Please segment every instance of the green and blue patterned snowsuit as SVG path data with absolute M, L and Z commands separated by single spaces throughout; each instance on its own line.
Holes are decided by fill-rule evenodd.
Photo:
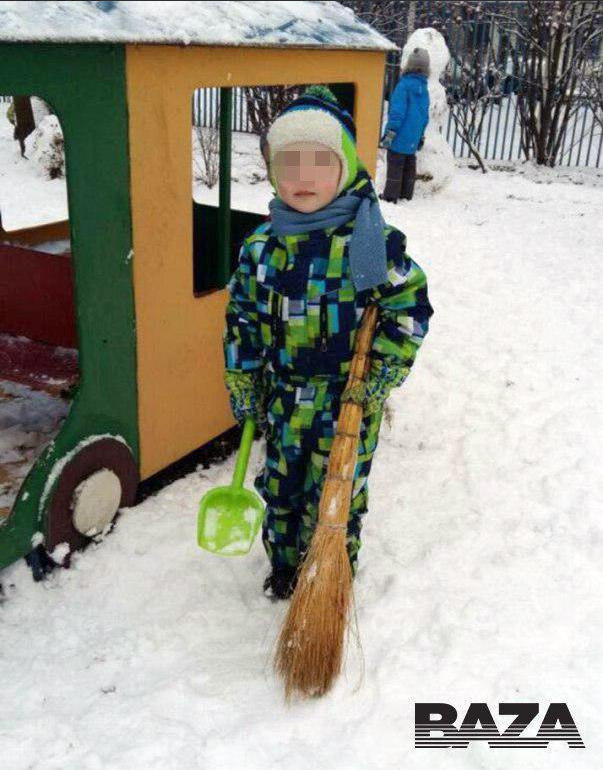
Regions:
M 269 221 L 256 229 L 243 243 L 237 268 L 229 284 L 230 299 L 226 313 L 224 350 L 227 373 L 252 373 L 261 385 L 267 417 L 265 467 L 253 483 L 267 504 L 261 537 L 272 566 L 297 565 L 308 547 L 315 527 L 328 458 L 336 431 L 341 399 L 353 355 L 355 334 L 367 301 L 377 301 L 381 310 L 372 348 L 372 359 L 396 370 L 399 385 L 408 375 L 428 329 L 428 318 L 434 313 L 427 296 L 426 277 L 420 267 L 405 253 L 405 236 L 394 227 L 385 226 L 389 283 L 357 293 L 351 279 L 347 245 L 353 230 L 354 220 L 340 227 L 291 236 L 274 236 Z M 362 519 L 368 508 L 368 479 L 383 413 L 383 405 L 363 417 L 347 535 L 347 549 L 354 576 L 356 572 Z

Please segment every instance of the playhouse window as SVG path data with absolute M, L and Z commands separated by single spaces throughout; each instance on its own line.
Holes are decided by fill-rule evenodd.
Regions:
M 237 265 L 241 241 L 260 224 L 266 220 L 272 189 L 268 181 L 266 164 L 260 152 L 260 132 L 270 123 L 270 118 L 304 90 L 304 85 L 291 86 L 264 86 L 225 88 L 204 88 L 193 91 L 192 113 L 193 243 L 193 279 L 194 295 L 199 296 L 208 291 L 224 288 Z M 328 84 L 343 106 L 353 114 L 354 100 L 354 85 L 350 83 Z

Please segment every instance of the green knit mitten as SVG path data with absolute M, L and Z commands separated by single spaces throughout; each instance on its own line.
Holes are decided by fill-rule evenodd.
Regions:
M 343 392 L 341 398 L 341 402 L 350 401 L 363 406 L 366 398 L 367 383 L 365 381 L 355 380 L 351 386 L 347 387 Z
M 392 389 L 402 384 L 408 375 L 409 371 L 407 367 L 393 366 L 381 359 L 372 359 L 367 381 L 354 381 L 352 385 L 344 390 L 340 401 L 350 401 L 362 405 L 364 415 L 369 415 L 382 408 Z
M 373 359 L 366 384 L 366 396 L 364 404 L 364 414 L 369 415 L 383 408 L 385 402 L 389 396 L 392 389 L 401 385 L 409 374 L 409 368 L 396 365 L 394 366 L 387 362 L 381 359 Z
M 264 410 L 262 381 L 260 372 L 244 372 L 233 370 L 225 370 L 225 383 L 229 393 L 231 408 L 237 423 L 242 427 L 247 417 L 252 417 L 258 428 L 263 431 L 266 427 L 266 415 Z

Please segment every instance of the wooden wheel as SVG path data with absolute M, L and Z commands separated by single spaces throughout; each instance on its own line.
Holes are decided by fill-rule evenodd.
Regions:
M 102 438 L 83 447 L 65 466 L 62 470 L 48 509 L 46 525 L 46 548 L 50 553 L 59 543 L 67 543 L 71 551 L 84 548 L 95 536 L 102 533 L 115 517 L 119 508 L 133 505 L 139 480 L 138 468 L 126 443 L 110 438 Z M 68 557 L 63 565 L 68 566 Z

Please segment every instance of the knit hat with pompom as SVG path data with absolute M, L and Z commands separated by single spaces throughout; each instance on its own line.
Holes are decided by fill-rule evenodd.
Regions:
M 277 116 L 267 134 L 271 167 L 278 152 L 291 143 L 300 142 L 316 142 L 328 147 L 338 156 L 342 166 L 342 171 L 336 195 L 342 192 L 356 177 L 358 169 L 358 160 L 356 146 L 356 129 L 352 116 L 342 108 L 335 96 L 328 87 L 317 85 L 306 89 L 302 95 L 291 103 Z

